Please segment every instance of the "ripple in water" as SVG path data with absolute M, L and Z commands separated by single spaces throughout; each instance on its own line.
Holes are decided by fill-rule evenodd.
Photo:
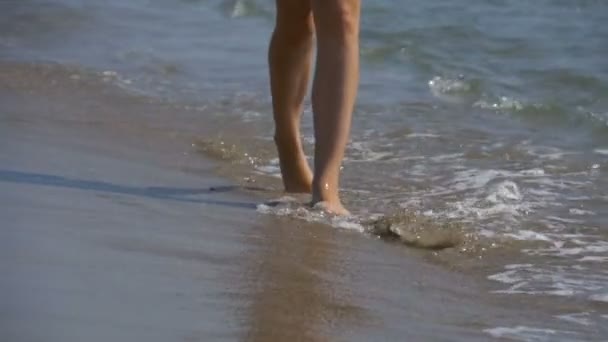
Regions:
M 323 224 L 336 228 L 350 230 L 373 235 L 389 240 L 400 242 L 411 247 L 433 250 L 461 247 L 471 249 L 471 244 L 475 241 L 473 233 L 464 230 L 462 226 L 454 224 L 439 224 L 419 214 L 406 212 L 389 215 L 374 214 L 341 216 L 332 215 L 317 207 L 312 207 L 299 201 L 295 197 L 285 196 L 256 206 L 259 213 Z

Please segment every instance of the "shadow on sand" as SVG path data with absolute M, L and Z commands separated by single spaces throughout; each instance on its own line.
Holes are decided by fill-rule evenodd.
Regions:
M 150 198 L 164 200 L 168 200 L 192 203 L 197 203 L 247 209 L 256 209 L 257 204 L 250 202 L 229 201 L 206 198 L 200 198 L 200 196 L 210 195 L 238 190 L 265 190 L 261 188 L 236 186 L 218 186 L 203 188 L 183 188 L 161 187 L 143 187 L 122 185 L 101 181 L 69 178 L 65 177 L 46 174 L 15 171 L 0 169 L 0 182 L 46 186 L 51 187 L 67 188 L 98 192 L 110 193 Z

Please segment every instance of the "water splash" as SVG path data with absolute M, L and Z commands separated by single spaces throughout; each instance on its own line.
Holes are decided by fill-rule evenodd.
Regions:
M 257 211 L 262 214 L 278 216 L 283 217 L 287 217 L 298 220 L 302 220 L 308 222 L 325 224 L 337 228 L 351 230 L 359 232 L 365 232 L 366 228 L 360 223 L 360 219 L 354 215 L 342 216 L 333 215 L 316 206 L 311 206 L 302 202 L 294 197 L 288 196 L 285 196 L 257 205 Z
M 473 106 L 483 109 L 500 110 L 511 110 L 520 111 L 525 108 L 523 104 L 519 101 L 505 96 L 501 96 L 501 97 L 494 101 L 490 101 L 482 99 L 479 100 L 474 103 Z

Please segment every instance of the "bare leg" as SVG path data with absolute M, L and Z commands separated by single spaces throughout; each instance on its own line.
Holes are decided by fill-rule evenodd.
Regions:
M 276 0 L 277 10 L 276 26 L 270 43 L 269 54 L 270 78 L 275 127 L 275 142 L 277 147 L 284 186 L 287 192 L 311 192 L 312 175 L 302 148 L 299 129 L 303 103 L 307 90 L 310 74 L 313 48 L 314 28 L 309 0 Z
M 359 80 L 359 34 L 360 0 L 311 0 L 317 39 L 317 62 L 312 95 L 315 135 L 316 142 L 315 147 L 313 191 L 313 203 L 323 202 L 326 209 L 337 214 L 344 214 L 348 213 L 341 203 L 339 196 L 339 178 L 340 168 L 350 131 L 351 121 Z

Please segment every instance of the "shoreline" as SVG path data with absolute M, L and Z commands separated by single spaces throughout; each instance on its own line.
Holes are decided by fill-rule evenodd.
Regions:
M 0 166 L 0 206 L 5 225 L 0 231 L 0 267 L 8 276 L 0 280 L 0 289 L 7 303 L 0 309 L 5 337 L 17 341 L 144 340 L 148 341 L 228 339 L 258 341 L 300 339 L 310 340 L 399 339 L 406 337 L 466 340 L 487 340 L 492 329 L 525 325 L 560 330 L 555 322 L 550 322 L 544 309 L 532 309 L 535 304 L 547 304 L 552 300 L 534 299 L 532 305 L 525 300 L 493 295 L 483 275 L 460 271 L 436 261 L 432 252 L 412 249 L 365 235 L 284 217 L 256 213 L 258 197 L 216 173 L 216 164 L 190 151 L 190 136 L 154 120 L 175 109 L 124 93 L 108 84 L 76 80 L 52 66 L 20 66 L 1 64 L 0 71 Z M 563 304 L 573 310 L 576 306 Z

